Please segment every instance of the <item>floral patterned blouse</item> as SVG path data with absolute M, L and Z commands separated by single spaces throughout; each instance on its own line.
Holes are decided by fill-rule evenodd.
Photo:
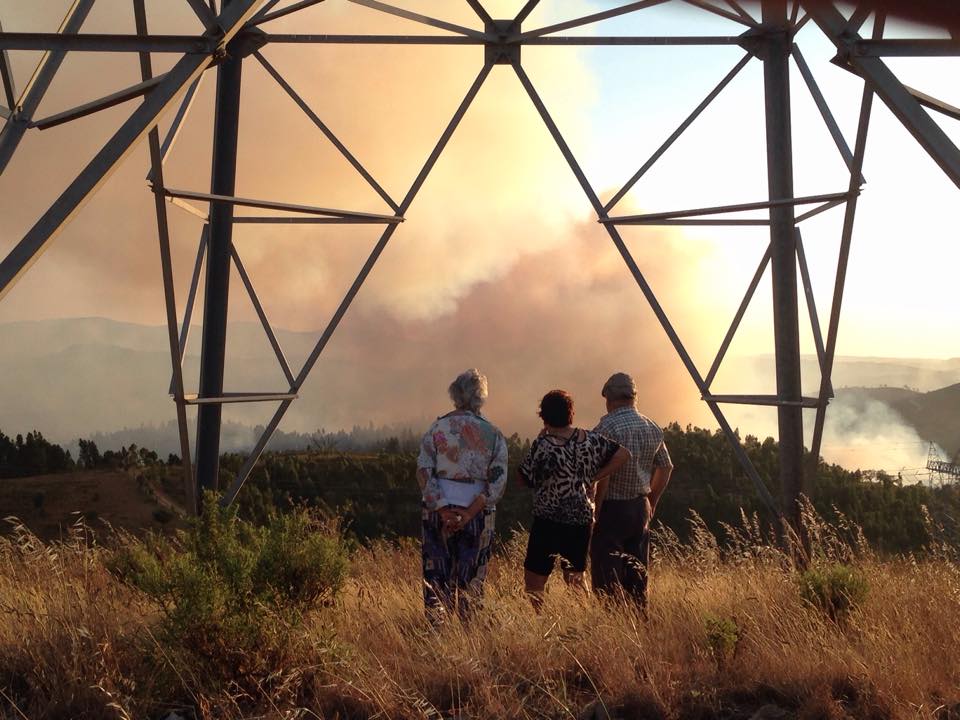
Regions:
M 467 484 L 482 483 L 487 509 L 492 510 L 504 493 L 507 480 L 507 448 L 505 439 L 498 429 L 481 415 L 464 411 L 456 411 L 439 418 L 433 423 L 422 439 L 417 465 L 418 470 L 425 469 L 430 470 L 430 478 L 423 489 L 423 502 L 427 510 L 437 510 L 451 503 L 444 496 L 443 485 L 452 481 Z

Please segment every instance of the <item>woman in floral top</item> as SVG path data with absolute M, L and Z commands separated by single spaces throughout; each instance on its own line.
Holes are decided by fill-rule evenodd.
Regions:
M 597 433 L 572 427 L 574 412 L 572 396 L 562 390 L 553 390 L 545 395 L 541 401 L 539 414 L 545 425 L 519 467 L 520 481 L 534 489 L 534 513 L 524 565 L 526 591 L 537 611 L 542 606 L 544 589 L 556 557 L 560 556 L 564 577 L 568 584 L 585 588 L 584 574 L 590 538 L 596 508 L 601 503 L 609 476 L 630 458 L 630 453 L 617 443 Z
M 456 609 L 462 618 L 468 617 L 471 598 L 481 594 L 491 550 L 495 517 L 495 506 L 503 494 L 507 479 L 507 447 L 502 433 L 479 413 L 487 395 L 487 379 L 475 368 L 458 375 L 448 389 L 456 410 L 435 421 L 422 439 L 418 461 L 417 477 L 422 491 L 423 505 L 423 544 L 424 602 L 432 621 L 439 622 L 446 613 Z

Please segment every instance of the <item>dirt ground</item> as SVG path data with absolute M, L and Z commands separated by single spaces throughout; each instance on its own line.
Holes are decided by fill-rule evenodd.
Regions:
M 139 484 L 135 476 L 122 471 L 100 470 L 9 479 L 0 479 L 0 520 L 15 517 L 40 537 L 46 540 L 58 539 L 82 514 L 93 529 L 104 528 L 103 520 L 116 527 L 140 534 L 150 529 L 168 528 L 179 523 L 179 518 L 169 510 L 169 502 Z M 11 524 L 0 521 L 0 532 L 6 532 Z

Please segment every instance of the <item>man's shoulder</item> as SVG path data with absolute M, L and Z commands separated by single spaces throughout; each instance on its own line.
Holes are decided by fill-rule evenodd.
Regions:
M 652 427 L 661 432 L 662 432 L 661 426 L 655 421 L 647 416 L 643 414 L 638 412 L 637 414 L 640 421 L 647 425 Z

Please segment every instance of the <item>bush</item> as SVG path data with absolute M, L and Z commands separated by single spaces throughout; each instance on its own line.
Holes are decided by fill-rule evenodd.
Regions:
M 801 597 L 807 602 L 823 611 L 834 621 L 841 621 L 864 600 L 868 592 L 868 583 L 863 573 L 856 568 L 846 564 L 833 564 L 823 567 L 811 568 L 802 573 L 799 579 Z
M 348 569 L 347 550 L 337 527 L 298 507 L 285 516 L 273 516 L 263 528 L 238 519 L 235 508 L 221 508 L 212 495 L 207 495 L 204 514 L 171 539 L 152 534 L 143 542 L 131 539 L 114 552 L 108 565 L 115 574 L 157 602 L 162 611 L 159 639 L 208 667 L 209 673 L 231 680 L 268 673 L 290 659 L 294 630 L 317 603 L 333 599 L 343 585 Z
M 708 616 L 704 620 L 707 642 L 710 651 L 717 663 L 721 668 L 735 656 L 741 636 L 740 628 L 733 618 Z

